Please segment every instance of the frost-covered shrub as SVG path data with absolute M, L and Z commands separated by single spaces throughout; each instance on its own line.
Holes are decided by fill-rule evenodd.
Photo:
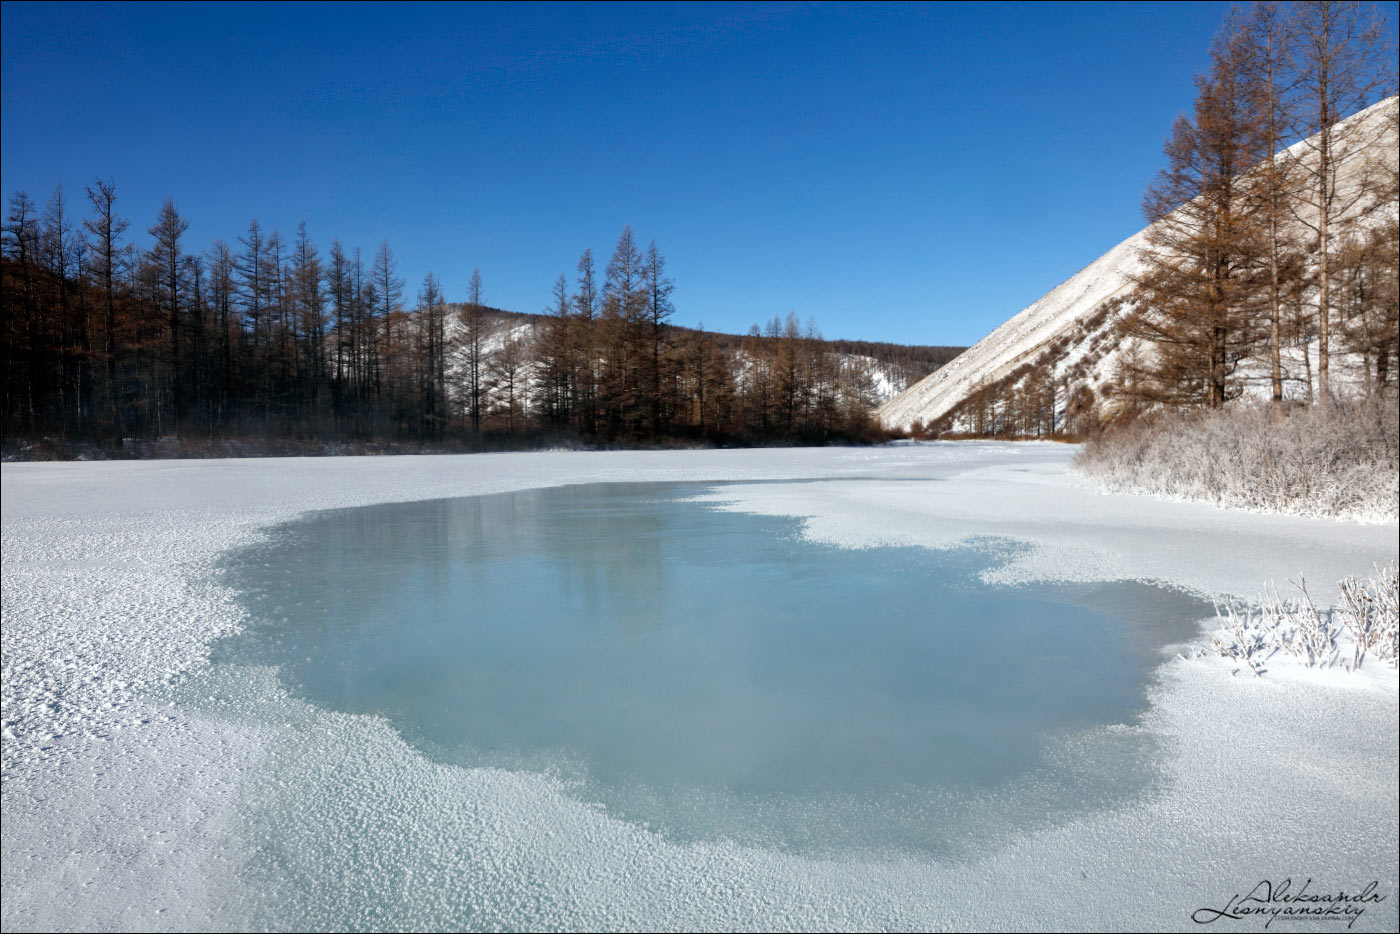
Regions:
M 1302 601 L 1286 602 L 1279 598 L 1276 589 L 1272 601 L 1266 600 L 1264 610 L 1274 621 L 1274 635 L 1278 646 L 1308 667 L 1330 667 L 1338 661 L 1341 628 L 1332 611 L 1319 610 L 1308 593 L 1305 582 L 1300 575 L 1298 586 L 1302 593 Z
M 1255 609 L 1230 604 L 1216 610 L 1221 627 L 1211 638 L 1211 653 L 1233 660 L 1256 676 L 1265 673 L 1264 662 L 1281 649 L 1308 667 L 1330 667 L 1338 663 L 1344 631 L 1353 642 L 1350 670 L 1359 670 L 1368 652 L 1393 668 L 1397 666 L 1397 642 L 1400 638 L 1400 574 L 1394 561 L 1370 579 L 1349 578 L 1340 582 L 1340 603 L 1332 609 L 1320 609 L 1314 604 L 1300 575 L 1297 585 L 1303 600 L 1284 600 L 1275 588 L 1269 588 Z
M 1370 652 L 1394 669 L 1400 661 L 1397 657 L 1400 647 L 1400 569 L 1394 561 L 1387 568 L 1378 568 L 1376 577 L 1369 579 L 1348 578 L 1340 583 L 1341 596 L 1337 612 L 1344 627 L 1351 636 L 1355 645 L 1353 666 L 1358 668 L 1365 653 Z
M 1230 605 L 1222 609 L 1217 607 L 1217 617 L 1225 624 L 1222 631 L 1212 636 L 1211 643 L 1214 653 L 1239 663 L 1257 677 L 1265 672 L 1264 663 L 1278 649 L 1271 618 L 1267 613 L 1259 614 L 1252 613 L 1245 609 Z
M 1163 414 L 1106 433 L 1089 441 L 1073 463 L 1106 491 L 1147 493 L 1257 511 L 1387 522 L 1400 516 L 1400 412 L 1393 391 L 1382 398 L 1354 401 L 1340 400 L 1326 406 L 1281 408 L 1266 404 L 1241 404 L 1221 410 Z

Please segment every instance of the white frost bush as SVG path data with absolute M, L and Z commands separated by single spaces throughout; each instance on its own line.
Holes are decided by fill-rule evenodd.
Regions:
M 1211 653 L 1228 658 L 1257 676 L 1264 674 L 1266 661 L 1281 649 L 1308 667 L 1332 667 L 1341 657 L 1343 633 L 1352 641 L 1349 670 L 1358 670 L 1368 654 L 1396 669 L 1400 639 L 1400 574 L 1394 561 L 1370 579 L 1349 578 L 1340 582 L 1340 603 L 1332 609 L 1320 610 L 1310 597 L 1301 575 L 1297 585 L 1302 595 L 1302 601 L 1284 601 L 1275 587 L 1267 590 L 1256 609 L 1231 606 L 1216 609 L 1222 627 L 1211 639 Z
M 1400 569 L 1394 561 L 1387 568 L 1377 568 L 1376 578 L 1368 579 L 1348 578 L 1340 583 L 1341 593 L 1338 611 L 1355 644 L 1354 667 L 1360 667 L 1362 656 L 1368 652 L 1395 668 L 1400 654 Z
M 1164 414 L 1141 420 L 1087 442 L 1073 464 L 1106 491 L 1145 493 L 1256 511 L 1380 522 L 1400 518 L 1400 416 L 1394 391 L 1383 398 L 1358 401 L 1337 400 L 1332 405 L 1278 409 L 1268 404 L 1240 404 L 1222 410 Z

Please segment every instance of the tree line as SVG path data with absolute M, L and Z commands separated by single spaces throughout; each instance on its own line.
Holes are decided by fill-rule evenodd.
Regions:
M 1394 385 L 1400 308 L 1397 295 L 1400 237 L 1396 207 L 1400 189 L 1395 160 L 1397 108 L 1366 122 L 1345 119 L 1395 92 L 1394 57 L 1375 7 L 1351 2 L 1261 3 L 1230 13 L 1211 50 L 1209 70 L 1198 77 L 1193 114 L 1179 116 L 1163 149 L 1168 163 L 1144 198 L 1147 246 L 1119 335 L 1145 343 L 1148 352 L 1126 355 L 1111 392 L 1130 407 L 1148 405 L 1219 407 L 1245 393 L 1249 382 L 1265 383 L 1275 403 L 1289 396 L 1323 404 L 1340 391 L 1380 392 Z
M 118 213 L 115 185 L 99 179 L 86 189 L 87 217 L 73 218 L 61 188 L 41 211 L 23 191 L 11 197 L 4 230 L 1 325 L 6 363 L 3 414 L 6 440 L 50 437 L 119 447 L 122 439 L 287 439 L 337 441 L 406 441 L 464 447 L 568 438 L 590 443 L 829 441 L 872 437 L 873 388 L 869 368 L 822 340 L 814 324 L 776 318 L 739 339 L 672 326 L 674 283 L 654 242 L 643 249 L 627 226 L 607 264 L 599 270 L 590 250 L 583 251 L 573 279 L 560 275 L 543 315 L 512 315 L 486 305 L 481 270 L 473 270 L 465 302 L 449 303 L 436 276 L 427 274 L 410 303 L 387 241 L 369 258 L 334 241 L 324 256 L 301 225 L 289 239 L 254 222 L 234 244 L 221 239 L 201 253 L 188 250 L 188 223 L 168 199 L 158 213 L 144 248 L 126 240 L 130 223 Z

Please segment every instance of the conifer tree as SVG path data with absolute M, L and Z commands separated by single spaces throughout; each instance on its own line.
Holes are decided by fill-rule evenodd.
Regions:
M 5 290 L 6 320 L 4 335 L 6 346 L 6 400 L 7 412 L 13 407 L 22 414 L 22 424 L 31 428 L 40 423 L 41 407 L 47 398 L 40 334 L 38 283 L 39 228 L 34 203 L 27 193 L 19 191 L 12 197 L 4 231 L 6 256 L 15 267 L 15 282 L 7 283 Z
M 556 430 L 567 427 L 572 416 L 578 366 L 573 348 L 576 324 L 568 291 L 567 279 L 562 273 L 555 282 L 550 303 L 543 311 L 545 317 L 541 330 L 541 338 L 538 342 L 538 367 L 543 395 L 539 403 L 540 413 L 545 423 Z
M 310 240 L 304 220 L 298 227 L 290 277 L 293 294 L 293 307 L 294 337 L 301 352 L 298 356 L 298 393 L 313 410 L 319 402 L 319 391 L 325 376 L 326 333 L 324 273 L 318 250 Z
M 483 300 L 483 283 L 479 267 L 474 267 L 469 283 L 467 300 L 459 314 L 459 320 L 462 330 L 462 340 L 466 405 L 472 430 L 476 434 L 481 434 L 485 387 L 485 342 L 487 325 Z
M 1146 269 L 1136 280 L 1136 310 L 1124 320 L 1127 334 L 1152 343 L 1152 353 L 1143 356 L 1140 372 L 1121 374 L 1119 382 L 1145 401 L 1220 406 L 1241 391 L 1234 371 L 1256 338 L 1257 290 L 1264 249 L 1260 206 L 1249 194 L 1248 174 L 1266 155 L 1257 83 L 1248 65 L 1249 50 L 1242 33 L 1233 23 L 1213 44 L 1211 71 L 1197 80 L 1198 93 L 1193 119 L 1178 117 L 1164 151 L 1170 163 L 1147 193 L 1143 209 L 1150 223 L 1143 258 Z
M 181 365 L 180 326 L 181 318 L 181 295 L 184 284 L 181 269 L 182 257 L 180 239 L 189 227 L 188 222 L 179 216 L 172 199 L 167 198 L 154 225 L 147 231 L 156 239 L 150 258 L 152 264 L 158 272 L 161 296 L 166 309 L 168 324 L 171 405 L 173 417 L 178 424 L 184 405 Z
M 1292 91 L 1293 22 L 1279 3 L 1270 1 L 1254 3 L 1244 24 L 1245 40 L 1250 46 L 1259 100 L 1260 146 L 1264 157 L 1256 169 L 1249 184 L 1266 228 L 1264 242 L 1268 267 L 1267 295 L 1271 396 L 1275 404 L 1283 400 L 1282 346 L 1285 284 L 1283 274 L 1286 267 L 1285 254 L 1297 247 L 1292 241 L 1288 214 L 1299 183 L 1295 162 L 1286 155 L 1276 155 L 1286 148 L 1288 129 L 1293 122 Z
M 1295 4 L 1295 62 L 1298 72 L 1295 134 L 1304 141 L 1296 152 L 1296 168 L 1305 180 L 1298 193 L 1298 219 L 1316 235 L 1315 269 L 1318 346 L 1318 400 L 1325 403 L 1331 398 L 1330 371 L 1334 253 L 1337 244 L 1347 238 L 1346 224 L 1355 220 L 1358 204 L 1371 196 L 1363 189 L 1345 190 L 1338 184 L 1346 164 L 1361 157 L 1368 140 L 1359 139 L 1360 128 L 1341 126 L 1343 119 L 1373 103 L 1384 86 L 1383 77 L 1394 64 L 1383 43 L 1381 23 L 1373 6 L 1335 0 L 1311 0 Z
M 376 397 L 386 396 L 390 404 L 394 403 L 398 388 L 397 384 L 398 370 L 401 363 L 397 336 L 396 317 L 402 298 L 403 280 L 397 276 L 397 260 L 386 238 L 377 249 L 370 274 L 374 290 L 374 318 L 368 338 L 373 346 L 382 344 L 383 351 L 375 356 L 378 367 L 373 376 Z
M 650 341 L 650 354 L 647 385 L 651 398 L 651 418 L 650 431 L 653 436 L 664 434 L 666 426 L 663 414 L 671 408 L 663 390 L 663 351 L 665 343 L 665 325 L 674 313 L 675 309 L 670 297 L 675 287 L 674 282 L 665 275 L 665 260 L 658 250 L 654 240 L 649 245 L 643 263 L 642 274 Z
M 212 389 L 214 419 L 221 423 L 232 414 L 227 411 L 234 397 L 235 353 L 241 358 L 243 333 L 234 310 L 236 290 L 235 277 L 237 262 L 231 247 L 222 239 L 216 240 L 208 255 L 209 279 L 209 293 L 217 350 L 214 356 L 214 369 L 217 374 Z
M 441 287 L 431 271 L 425 275 L 418 302 L 418 329 L 420 336 L 420 347 L 418 373 L 421 418 L 426 424 L 429 437 L 441 437 L 447 421 L 445 402 L 446 390 L 446 315 Z
M 627 225 L 623 230 L 607 267 L 602 299 L 606 365 L 603 391 L 611 438 L 640 436 L 645 410 L 645 366 L 649 355 L 646 349 L 647 298 L 643 258 L 637 247 L 631 227 Z
M 91 249 L 94 255 L 93 267 L 98 277 L 102 293 L 103 325 L 103 360 L 106 377 L 105 395 L 112 422 L 119 436 L 121 432 L 121 415 L 117 382 L 117 364 L 118 358 L 116 312 L 116 293 L 122 253 L 118 241 L 129 225 L 128 221 L 117 216 L 115 210 L 115 186 L 113 182 L 98 179 L 85 191 L 95 213 L 93 218 L 82 222 L 91 239 Z
M 577 264 L 577 289 L 573 297 L 576 321 L 574 350 L 580 365 L 576 381 L 575 422 L 580 432 L 589 438 L 598 434 L 598 397 L 600 350 L 596 315 L 598 302 L 593 257 L 590 249 L 584 249 Z

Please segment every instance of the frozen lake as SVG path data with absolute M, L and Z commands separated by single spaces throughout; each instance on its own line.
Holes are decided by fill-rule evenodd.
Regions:
M 979 577 L 1017 547 L 1005 540 L 937 550 L 916 547 L 844 549 L 803 540 L 800 520 L 725 512 L 691 498 L 705 489 L 685 484 L 597 484 L 322 512 L 275 530 L 270 541 L 237 553 L 225 579 L 245 595 L 251 625 L 215 648 L 216 663 L 276 665 L 292 693 L 324 709 L 384 717 L 417 749 L 439 763 L 545 771 L 564 779 L 576 795 L 676 839 L 731 840 L 809 852 L 861 848 L 965 855 L 1035 823 L 1122 801 L 1151 784 L 1154 741 L 1141 731 L 1099 729 L 1135 725 L 1164 646 L 1191 639 L 1212 606 L 1168 588 L 1125 582 L 992 587 Z M 1053 741 L 1092 733 L 1075 757 L 1053 755 Z
M 1396 930 L 1400 686 L 1391 668 L 1314 671 L 1279 659 L 1261 680 L 1236 676 L 1225 659 L 1160 653 L 1202 610 L 1180 591 L 1245 598 L 1303 572 L 1319 602 L 1336 600 L 1335 581 L 1396 557 L 1397 528 L 1262 515 L 1096 492 L 1066 468 L 1073 449 L 1053 444 L 940 443 L 898 447 L 3 465 L 3 786 L 2 920 L 6 930 L 1081 930 L 1179 930 L 1266 880 L 1312 878 L 1314 890 L 1383 894 L 1349 930 Z M 262 612 L 255 576 L 304 603 Z M 979 627 L 965 607 L 988 602 L 1025 613 Z M 1008 739 L 943 757 L 958 733 Z M 965 693 L 973 698 L 952 717 L 928 714 Z M 559 530 L 558 523 L 606 544 L 589 548 Z M 745 701 L 724 709 L 719 684 Z M 518 676 L 479 686 L 513 664 Z

